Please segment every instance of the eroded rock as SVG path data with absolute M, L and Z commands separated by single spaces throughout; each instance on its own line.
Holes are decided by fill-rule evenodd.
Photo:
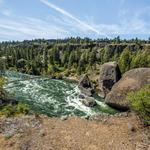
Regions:
M 84 94 L 88 96 L 92 96 L 94 93 L 94 88 L 91 82 L 90 81 L 90 80 L 87 74 L 85 74 L 81 79 L 78 86 L 83 94 Z
M 121 73 L 119 68 L 116 62 L 110 62 L 103 64 L 101 68 L 99 80 L 99 87 L 100 91 L 99 95 L 102 97 L 106 97 L 106 96 L 110 91 L 112 87 L 121 77 Z
M 136 68 L 138 69 L 133 69 L 125 73 L 121 79 L 113 86 L 111 92 L 107 95 L 105 99 L 105 103 L 112 107 L 113 107 L 120 110 L 128 110 L 129 108 L 129 103 L 126 99 L 127 94 L 132 91 L 136 91 L 140 89 L 146 85 L 149 85 L 150 83 L 150 68 Z

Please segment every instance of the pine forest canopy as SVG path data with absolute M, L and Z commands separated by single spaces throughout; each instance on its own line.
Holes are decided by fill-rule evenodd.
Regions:
M 78 37 L 77 38 L 59 39 L 58 40 L 52 39 L 51 40 L 39 39 L 29 41 L 27 40 L 20 42 L 16 41 L 6 42 L 0 42 L 0 61 L 3 63 L 0 63 L 0 70 L 2 71 L 6 69 L 19 71 L 25 73 L 37 75 L 47 75 L 62 74 L 66 75 L 73 74 L 71 75 L 77 74 L 79 75 L 83 73 L 88 72 L 88 70 L 96 70 L 98 66 L 106 62 L 111 61 L 117 61 L 121 69 L 122 73 L 126 72 L 130 69 L 140 67 L 150 67 L 150 40 L 141 40 L 137 39 L 127 40 L 122 40 L 118 37 L 114 39 L 100 39 L 94 40 L 87 38 L 82 39 Z

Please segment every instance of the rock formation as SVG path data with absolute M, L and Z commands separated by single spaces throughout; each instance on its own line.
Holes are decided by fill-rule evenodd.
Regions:
M 96 106 L 96 102 L 94 98 L 92 97 L 86 97 L 86 98 L 82 100 L 82 102 L 85 106 L 89 107 L 93 107 Z
M 136 91 L 145 86 L 146 85 L 150 84 L 150 68 L 138 68 L 126 72 L 123 76 L 112 88 L 111 92 L 107 95 L 105 99 L 105 103 L 112 107 L 116 108 L 117 109 L 124 110 L 128 110 L 129 108 L 129 104 L 127 100 L 126 99 L 127 94 L 132 91 Z
M 103 97 L 104 97 L 108 94 L 112 87 L 121 77 L 121 73 L 119 68 L 117 64 L 118 63 L 113 62 L 109 62 L 107 63 L 106 63 L 102 65 L 99 79 L 99 87 L 100 91 L 99 95 Z
M 87 74 L 85 74 L 81 79 L 78 86 L 79 86 L 80 89 L 82 93 L 88 96 L 92 96 L 94 92 L 94 88 L 91 82 L 90 81 L 90 80 Z

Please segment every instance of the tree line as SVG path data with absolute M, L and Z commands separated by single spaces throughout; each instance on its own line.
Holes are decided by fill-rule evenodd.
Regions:
M 9 70 L 13 70 L 25 73 L 36 75 L 52 75 L 54 76 L 65 75 L 65 76 L 85 73 L 91 70 L 97 70 L 100 65 L 106 62 L 111 61 L 115 61 L 119 64 L 122 74 L 132 68 L 145 67 L 150 67 L 150 38 L 147 40 L 132 39 L 130 40 L 122 40 L 118 37 L 111 39 L 100 39 L 94 40 L 87 38 L 82 39 L 78 37 L 77 38 L 59 39 L 58 40 L 52 39 L 51 40 L 39 39 L 29 41 L 25 41 L 19 42 L 20 41 L 2 42 L 0 44 L 0 68 L 1 72 L 6 69 Z

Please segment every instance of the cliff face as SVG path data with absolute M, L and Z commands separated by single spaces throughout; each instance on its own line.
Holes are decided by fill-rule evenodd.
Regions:
M 104 48 L 105 50 L 105 52 L 108 56 L 108 58 L 112 58 L 115 54 L 119 54 L 118 55 L 122 53 L 125 48 L 128 48 L 129 50 L 129 51 L 133 52 L 139 49 L 144 49 L 142 48 L 146 46 L 142 45 L 144 46 L 140 45 L 140 46 L 136 44 L 106 44 Z

